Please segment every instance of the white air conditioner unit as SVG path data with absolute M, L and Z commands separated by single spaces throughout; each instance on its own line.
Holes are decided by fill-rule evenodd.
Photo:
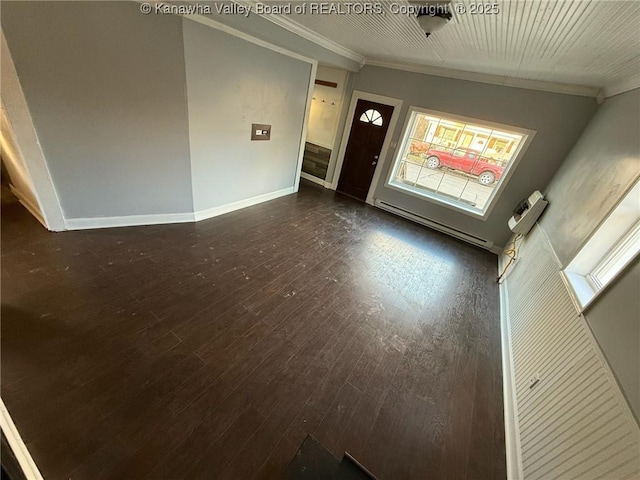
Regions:
M 516 234 L 526 235 L 531 229 L 542 213 L 548 204 L 541 193 L 538 191 L 534 191 L 529 197 L 521 202 L 516 209 L 513 216 L 509 219 L 508 224 L 509 228 Z

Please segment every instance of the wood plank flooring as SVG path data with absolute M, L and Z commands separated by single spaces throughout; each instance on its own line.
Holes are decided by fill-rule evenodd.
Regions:
M 2 205 L 2 306 L 1 327 L 2 397 L 45 479 L 278 479 L 306 436 L 311 433 L 339 459 L 346 450 L 381 479 L 505 479 L 505 461 L 496 256 L 311 184 L 303 182 L 299 193 L 200 223 L 56 233 L 47 232 L 17 203 Z

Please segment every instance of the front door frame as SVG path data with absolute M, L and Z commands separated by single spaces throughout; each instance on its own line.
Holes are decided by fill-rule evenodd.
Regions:
M 387 105 L 395 107 L 394 108 L 385 137 L 379 157 L 367 195 L 365 202 L 373 206 L 375 189 L 381 175 L 382 167 L 386 162 L 392 139 L 403 102 L 403 100 L 362 91 L 354 90 L 352 95 L 339 150 L 337 161 L 332 180 L 331 189 L 336 191 L 342 169 L 347 146 L 349 139 L 353 122 L 356 105 L 358 100 L 364 100 Z

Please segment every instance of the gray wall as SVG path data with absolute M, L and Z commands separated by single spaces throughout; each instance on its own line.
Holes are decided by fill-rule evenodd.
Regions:
M 637 418 L 640 419 L 640 262 L 637 258 L 635 263 L 627 269 L 602 297 L 598 299 L 591 309 L 587 312 L 586 317 L 594 335 L 608 360 Z
M 295 34 L 254 13 L 246 17 L 242 15 L 218 15 L 214 4 L 223 2 L 200 2 L 204 4 L 212 5 L 213 13 L 209 16 L 214 20 L 273 44 L 307 57 L 312 58 L 323 64 L 352 71 L 357 71 L 361 68 L 358 62 L 337 54 Z
M 405 101 L 393 139 L 394 143 L 399 141 L 409 105 L 530 129 L 537 131 L 535 138 L 514 173 L 489 217 L 484 221 L 469 216 L 384 186 L 397 150 L 391 149 L 385 161 L 380 179 L 374 197 L 479 237 L 490 240 L 499 245 L 504 245 L 511 234 L 506 224 L 519 200 L 528 196 L 536 189 L 544 189 L 597 109 L 596 100 L 591 98 L 492 85 L 407 72 L 377 67 L 366 66 L 355 76 L 354 89 L 401 99 Z
M 633 184 L 640 174 L 640 88 L 632 91 L 607 99 L 590 123 L 547 189 L 547 197 L 551 204 L 562 205 L 562 208 L 549 208 L 543 218 L 542 223 L 563 266 L 567 265 L 598 226 Z
M 563 266 L 567 265 L 574 256 L 634 183 L 640 174 L 640 88 L 632 91 L 607 99 L 590 123 L 550 184 L 546 196 L 551 202 L 540 222 Z M 595 300 L 585 315 L 636 415 L 640 419 L 640 293 L 639 268 L 637 259 L 631 268 Z
M 183 20 L 186 71 L 187 80 L 194 203 L 196 211 L 218 206 L 294 186 L 295 177 L 311 71 L 311 64 L 269 50 L 189 20 Z M 272 124 L 271 141 L 250 141 L 251 123 Z
M 66 218 L 175 213 L 192 212 L 192 203 L 188 129 L 181 18 L 168 15 L 141 15 L 135 2 L 3 2 L 0 7 L 2 25 L 24 92 Z

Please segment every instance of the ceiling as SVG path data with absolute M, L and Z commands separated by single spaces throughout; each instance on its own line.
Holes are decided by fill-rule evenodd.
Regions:
M 427 39 L 414 16 L 389 13 L 392 4 L 409 5 L 406 0 L 381 0 L 385 14 L 380 15 L 351 13 L 327 15 L 316 14 L 269 16 L 264 17 L 307 38 L 326 45 L 334 45 L 337 50 L 347 49 L 356 57 L 364 58 L 365 63 L 392 66 L 420 66 L 491 75 L 498 77 L 602 88 L 631 83 L 635 86 L 640 74 L 640 1 L 590 0 L 498 0 L 499 15 L 485 15 L 457 14 L 454 8 L 452 21 Z M 471 2 L 467 0 L 454 0 L 453 5 L 461 3 L 469 10 Z

